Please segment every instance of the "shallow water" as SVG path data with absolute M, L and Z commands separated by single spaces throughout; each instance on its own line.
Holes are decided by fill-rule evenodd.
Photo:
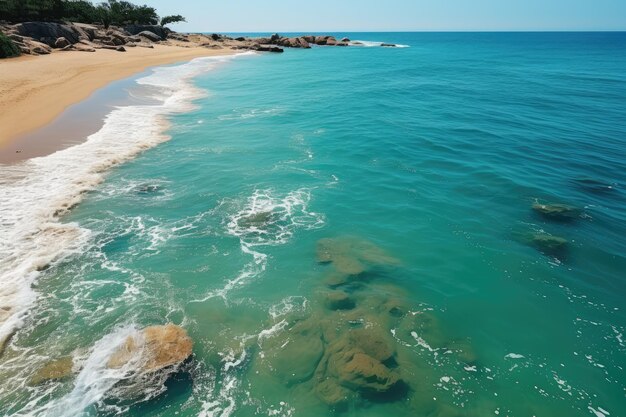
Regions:
M 1 166 L 3 226 L 1 277 L 15 289 L 0 294 L 18 328 L 0 361 L 0 410 L 4 415 L 315 416 L 415 416 L 625 416 L 626 240 L 626 75 L 626 35 L 618 33 L 526 34 L 349 34 L 352 39 L 401 43 L 409 48 L 353 47 L 287 51 L 281 55 L 249 55 L 219 63 L 202 60 L 143 79 L 165 99 L 175 92 L 175 99 L 156 107 L 126 107 L 84 145 L 17 166 Z M 125 395 L 117 382 L 126 376 L 103 369 L 98 360 L 132 329 L 169 322 L 184 326 L 194 340 L 194 357 L 162 387 L 146 384 L 144 393 Z M 383 396 L 361 395 L 349 389 L 345 405 L 328 407 L 318 380 L 336 376 L 318 365 L 338 361 L 331 353 L 359 331 L 385 340 L 395 353 L 392 369 L 408 387 Z M 75 375 L 35 386 L 28 381 L 47 362 L 70 355 L 74 358 Z M 531 208 L 536 202 L 565 204 L 579 209 L 573 218 L 558 219 L 542 216 Z M 328 292 L 345 291 L 355 305 L 342 311 L 329 309 Z M 555 252 L 535 243 L 538 232 L 566 239 L 565 247 Z M 168 142 L 157 135 L 163 115 L 169 117 Z M 84 197 L 81 203 L 57 221 L 54 213 Z M 180 80 L 181 75 L 193 76 L 193 87 Z

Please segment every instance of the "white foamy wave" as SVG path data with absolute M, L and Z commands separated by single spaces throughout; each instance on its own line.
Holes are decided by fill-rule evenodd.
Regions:
M 133 326 L 126 326 L 116 330 L 102 338 L 96 343 L 88 356 L 82 362 L 78 361 L 81 369 L 74 382 L 73 389 L 65 395 L 31 411 L 26 414 L 40 417 L 83 416 L 86 409 L 101 402 L 104 398 L 120 398 L 135 397 L 141 400 L 151 399 L 165 390 L 164 384 L 169 375 L 175 368 L 165 372 L 146 372 L 142 371 L 146 359 L 142 349 L 138 349 L 120 367 L 108 367 L 107 364 L 111 358 L 129 338 L 133 339 L 138 347 L 142 345 L 142 333 Z
M 89 232 L 74 224 L 61 224 L 58 217 L 80 202 L 84 193 L 92 189 L 103 180 L 105 171 L 168 139 L 163 133 L 166 126 L 165 115 L 190 109 L 192 100 L 201 94 L 189 82 L 189 78 L 232 58 L 232 56 L 200 58 L 179 66 L 156 68 L 152 74 L 138 80 L 139 84 L 149 87 L 154 97 L 159 99 L 158 104 L 118 107 L 108 114 L 101 129 L 88 137 L 84 143 L 62 150 L 48 156 L 28 160 L 20 164 L 0 166 L 0 274 L 0 349 L 14 331 L 22 325 L 30 306 L 34 303 L 36 296 L 31 287 L 42 269 L 76 252 L 80 252 L 89 238 Z
M 280 108 L 276 108 L 260 109 L 254 108 L 256 109 L 234 109 L 231 114 L 227 114 L 218 116 L 218 120 L 224 121 L 235 120 L 248 119 L 260 117 L 268 117 L 273 116 L 280 115 L 284 113 L 284 109 Z
M 386 47 L 405 48 L 409 48 L 410 46 L 411 45 L 397 44 L 389 43 L 385 42 L 373 41 L 358 40 L 354 40 L 350 42 L 351 47 L 352 46 L 369 47 Z
M 277 195 L 271 190 L 255 190 L 252 196 L 248 197 L 244 207 L 234 214 L 229 216 L 226 228 L 228 234 L 239 238 L 242 252 L 252 256 L 252 261 L 246 264 L 235 278 L 227 281 L 224 287 L 210 292 L 200 299 L 192 300 L 192 302 L 203 302 L 215 297 L 221 297 L 225 299 L 227 294 L 234 289 L 241 287 L 256 277 L 266 269 L 267 261 L 267 255 L 261 251 L 261 247 L 282 245 L 289 241 L 297 229 L 311 230 L 323 227 L 325 220 L 322 214 L 308 211 L 308 207 L 311 197 L 310 190 L 300 189 L 289 193 L 283 197 Z
M 321 227 L 324 223 L 324 215 L 308 211 L 308 207 L 311 197 L 310 190 L 301 189 L 288 193 L 285 197 L 276 196 L 272 190 L 255 190 L 253 195 L 249 197 L 245 207 L 230 217 L 227 226 L 229 234 L 239 237 L 244 250 L 260 246 L 272 246 L 286 243 L 293 235 L 296 229 L 315 229 Z

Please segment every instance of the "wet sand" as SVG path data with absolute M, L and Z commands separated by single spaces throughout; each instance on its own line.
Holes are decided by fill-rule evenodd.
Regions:
M 233 54 L 232 50 L 214 50 L 198 47 L 185 48 L 173 46 L 155 45 L 154 49 L 144 48 L 129 48 L 123 53 L 107 50 L 99 50 L 94 53 L 70 52 L 55 52 L 48 56 L 24 57 L 0 61 L 0 150 L 5 149 L 20 138 L 53 121 L 68 107 L 85 99 L 97 90 L 116 80 L 123 79 L 153 66 L 169 64 L 199 57 Z M 15 160 L 25 159 L 19 155 L 23 152 L 32 153 L 27 149 L 14 149 Z M 29 147 L 38 146 L 37 141 L 29 140 L 20 144 Z M 13 161 L 3 158 L 4 163 Z

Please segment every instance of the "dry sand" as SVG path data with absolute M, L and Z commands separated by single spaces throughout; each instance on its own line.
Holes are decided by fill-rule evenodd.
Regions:
M 234 54 L 232 50 L 215 50 L 198 47 L 185 48 L 176 46 L 154 45 L 154 49 L 137 47 L 127 49 L 127 53 L 108 50 L 98 50 L 94 52 L 63 52 L 59 51 L 43 56 L 27 56 L 11 59 L 0 60 L 0 147 L 24 134 L 41 127 L 50 122 L 62 113 L 67 107 L 88 97 L 91 93 L 112 81 L 128 77 L 144 70 L 148 67 L 186 61 L 196 57 Z

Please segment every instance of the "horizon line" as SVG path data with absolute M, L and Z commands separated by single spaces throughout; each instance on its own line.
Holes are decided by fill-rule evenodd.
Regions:
M 286 33 L 307 32 L 317 33 L 328 32 L 359 33 L 626 33 L 626 29 L 534 29 L 518 29 L 514 30 L 502 29 L 490 30 L 478 29 L 474 30 L 470 29 L 456 30 L 357 30 L 353 29 L 347 30 L 330 29 L 320 30 L 274 30 L 220 30 L 216 31 L 198 30 L 185 30 L 180 32 L 211 33 L 278 33 L 282 32 Z

